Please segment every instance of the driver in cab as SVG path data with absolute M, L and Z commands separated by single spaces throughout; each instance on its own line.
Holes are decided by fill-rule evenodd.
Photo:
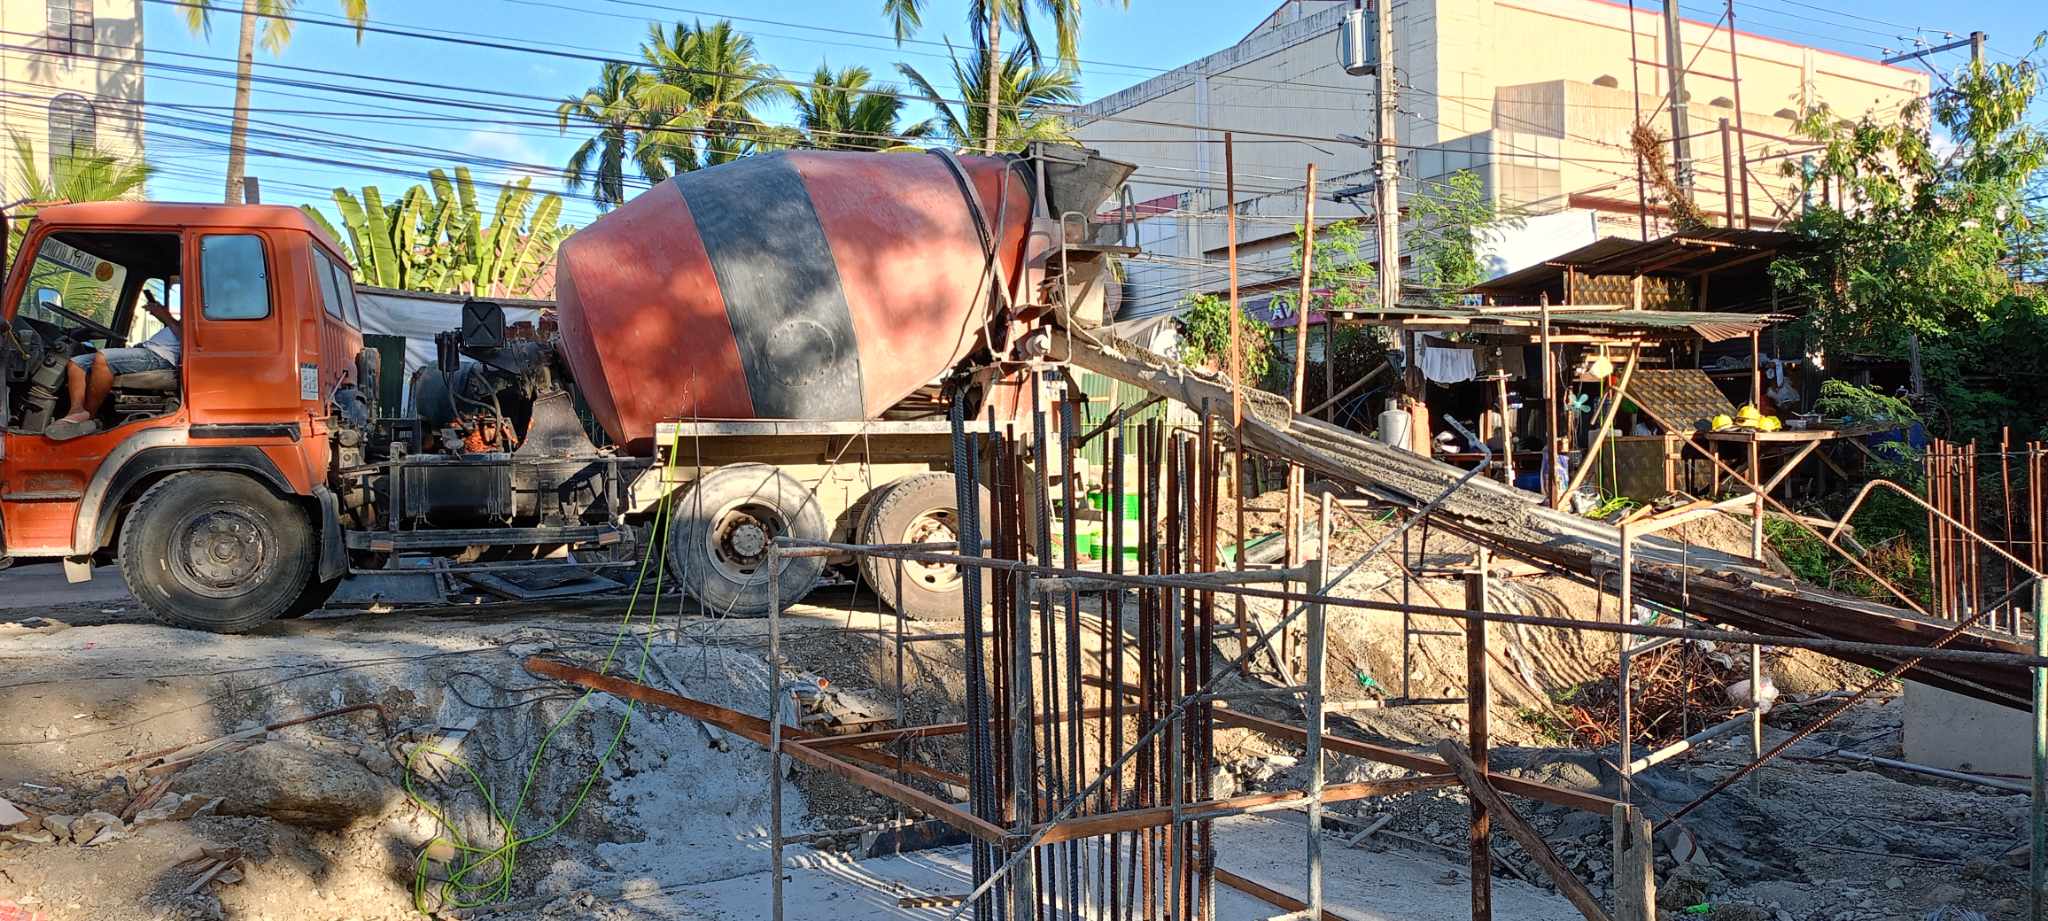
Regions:
M 175 370 L 179 367 L 181 348 L 179 319 L 146 288 L 142 293 L 141 307 L 161 324 L 161 329 L 137 346 L 107 348 L 74 357 L 67 371 L 67 391 L 71 413 L 52 424 L 52 435 L 59 435 L 63 429 L 89 430 L 111 391 L 116 376 L 162 370 Z M 177 284 L 176 279 L 169 279 L 166 288 Z

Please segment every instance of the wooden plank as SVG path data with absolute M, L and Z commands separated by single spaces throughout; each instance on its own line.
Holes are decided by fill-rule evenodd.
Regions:
M 1589 921 L 1612 921 L 1587 887 L 1570 871 L 1537 831 L 1524 820 L 1489 783 L 1469 754 L 1451 740 L 1438 742 L 1437 751 L 1461 779 L 1475 801 L 1483 802 L 1491 815 L 1499 818 L 1503 827 L 1558 886 L 1559 891 Z
M 1004 829 L 969 814 L 944 800 L 812 749 L 802 743 L 785 738 L 782 742 L 783 751 L 793 758 L 815 768 L 828 771 L 986 842 L 999 843 L 1006 839 L 1008 833 Z
M 1608 816 L 1617 800 L 1489 772 L 1488 779 L 1497 790 L 1538 801 Z M 1323 741 L 1325 751 L 1393 765 L 1428 774 L 1447 774 L 1450 769 L 1442 760 L 1426 755 L 1326 734 Z M 1305 741 L 1306 734 L 1303 728 L 1224 708 L 1218 708 L 1213 716 L 1218 725 L 1252 730 L 1268 736 L 1299 742 Z
M 1309 905 L 1299 899 L 1233 873 L 1221 867 L 1215 867 L 1213 871 L 1217 881 L 1225 885 L 1287 911 L 1299 913 L 1307 910 Z M 1324 909 L 1321 914 L 1322 921 L 1354 921 L 1349 917 Z
M 1657 921 L 1654 868 L 1653 833 L 1650 822 L 1629 805 L 1617 803 L 1613 812 L 1613 891 L 1615 895 L 1615 921 Z

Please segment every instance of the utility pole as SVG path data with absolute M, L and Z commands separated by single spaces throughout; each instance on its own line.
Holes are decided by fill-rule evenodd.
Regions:
M 1395 52 L 1392 8 L 1389 0 L 1375 0 L 1378 67 L 1375 79 L 1377 92 L 1376 225 L 1378 256 L 1379 307 L 1382 315 L 1399 307 L 1402 274 L 1400 240 L 1399 172 L 1396 119 Z M 1431 440 L 1419 356 L 1420 334 L 1408 332 L 1402 345 L 1406 359 L 1401 390 L 1405 406 L 1410 415 L 1410 448 L 1426 453 Z
M 1679 188 L 1689 193 L 1694 185 L 1693 165 L 1690 151 L 1686 96 L 1684 85 L 1684 50 L 1680 33 L 1680 10 L 1676 0 L 1664 0 L 1663 11 L 1669 93 L 1668 103 L 1672 121 L 1673 167 L 1674 177 Z
M 1395 121 L 1394 53 L 1391 4 L 1385 0 L 1378 0 L 1376 21 L 1379 65 L 1376 77 L 1377 97 L 1377 160 L 1375 169 L 1378 222 L 1378 240 L 1380 305 L 1382 312 L 1392 310 L 1398 305 L 1401 273 L 1400 268 L 1397 133 Z

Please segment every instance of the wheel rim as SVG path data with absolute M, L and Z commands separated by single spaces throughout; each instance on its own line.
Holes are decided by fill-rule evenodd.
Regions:
M 232 506 L 201 509 L 181 519 L 175 527 L 167 562 L 171 575 L 185 590 L 214 599 L 241 596 L 259 584 L 275 557 L 273 536 L 266 525 L 250 511 Z
M 790 534 L 788 521 L 780 511 L 769 505 L 756 502 L 743 501 L 729 504 L 712 517 L 712 527 L 706 532 L 706 547 L 711 565 L 723 577 L 738 584 L 749 585 L 765 581 L 768 575 L 761 569 L 774 539 Z
M 908 523 L 898 542 L 907 544 L 924 543 L 952 543 L 957 541 L 959 530 L 957 509 L 937 508 L 925 511 Z M 915 583 L 932 592 L 944 593 L 958 590 L 961 580 L 960 567 L 954 564 L 941 564 L 906 560 L 903 565 L 903 577 L 907 583 Z

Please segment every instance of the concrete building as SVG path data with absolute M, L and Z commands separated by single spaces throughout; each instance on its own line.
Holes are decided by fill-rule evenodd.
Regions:
M 1639 118 L 1667 139 L 1671 133 L 1663 20 L 1656 2 L 1630 7 L 1610 0 L 1401 0 L 1392 4 L 1403 205 L 1461 169 L 1474 170 L 1500 208 L 1527 216 L 1521 230 L 1502 233 L 1490 257 L 1503 272 L 1606 235 L 1655 236 L 1671 230 L 1653 189 L 1648 219 L 1638 212 L 1637 160 L 1629 135 Z M 1224 149 L 1218 128 L 1232 128 L 1239 198 L 1241 287 L 1252 292 L 1293 283 L 1292 232 L 1301 219 L 1303 171 L 1310 161 L 1321 171 L 1318 222 L 1371 219 L 1376 77 L 1349 77 L 1338 64 L 1335 32 L 1350 3 L 1289 0 L 1229 48 L 1089 103 L 1077 120 L 1082 143 L 1141 166 L 1133 185 L 1145 254 L 1132 260 L 1126 318 L 1174 309 L 1188 291 L 1224 288 Z M 1715 223 L 1726 221 L 1731 197 L 1738 222 L 1766 228 L 1799 206 L 1798 155 L 1794 116 L 1823 102 L 1844 116 L 1894 116 L 1929 90 L 1928 74 L 1690 20 L 1680 25 L 1697 205 Z M 1738 184 L 1727 163 L 1748 160 L 1748 211 Z M 1722 119 L 1745 129 L 1728 133 L 1732 156 L 1723 156 Z M 1738 119 L 1731 70 L 1739 74 L 1742 111 Z M 1409 223 L 1403 241 L 1429 232 Z
M 0 37 L 5 51 L 0 63 L 0 188 L 8 201 L 23 195 L 12 135 L 19 135 L 33 146 L 38 169 L 48 173 L 52 152 L 91 147 L 126 158 L 141 159 L 144 152 L 142 105 L 144 78 L 141 0 L 0 0 Z

